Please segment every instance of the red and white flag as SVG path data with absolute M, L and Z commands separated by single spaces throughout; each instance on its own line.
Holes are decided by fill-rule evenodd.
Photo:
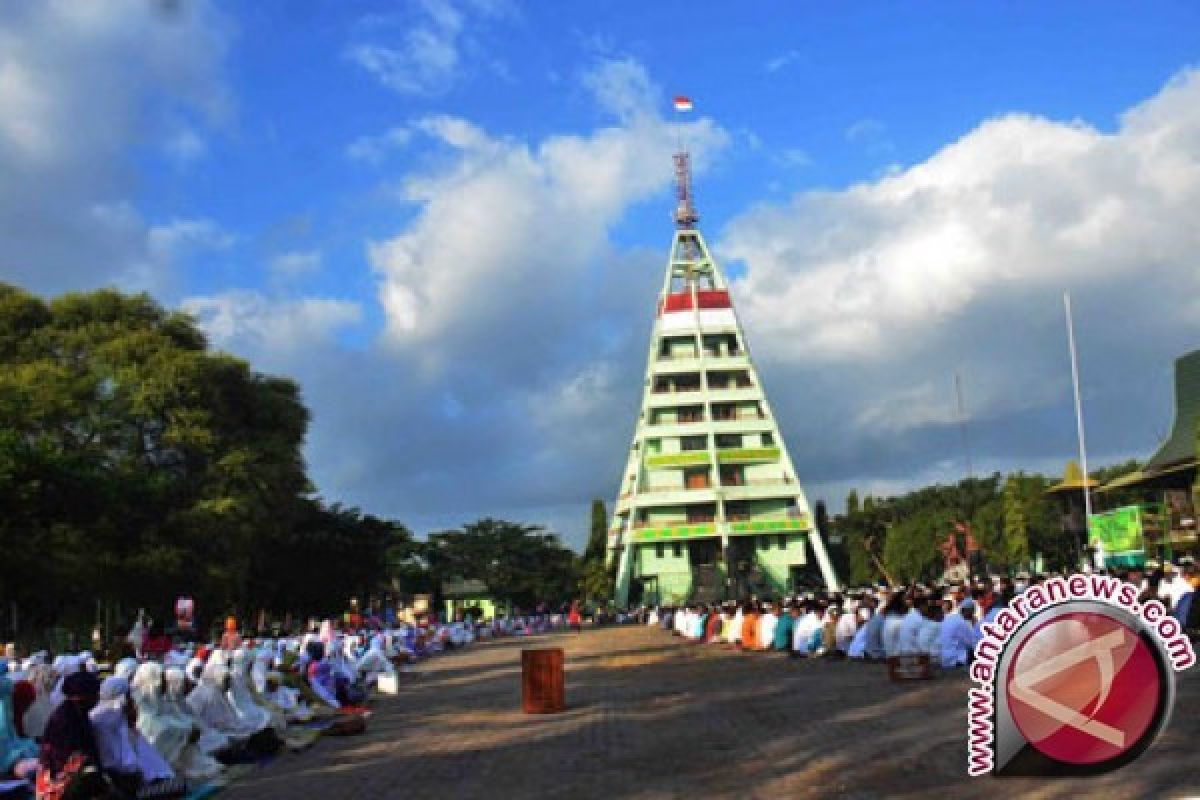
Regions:
M 693 103 L 691 99 L 685 96 L 676 96 L 674 99 L 674 107 L 676 112 L 691 112 L 693 109 Z

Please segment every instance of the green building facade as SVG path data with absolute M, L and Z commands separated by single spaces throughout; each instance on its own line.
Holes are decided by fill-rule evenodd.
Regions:
M 617 564 L 617 604 L 676 604 L 694 600 L 709 601 L 752 594 L 778 596 L 803 583 L 820 583 L 835 589 L 838 583 L 733 309 L 727 281 L 696 226 L 687 153 L 675 156 L 680 200 L 675 214 L 676 226 L 649 346 L 642 404 L 609 529 L 609 559 Z

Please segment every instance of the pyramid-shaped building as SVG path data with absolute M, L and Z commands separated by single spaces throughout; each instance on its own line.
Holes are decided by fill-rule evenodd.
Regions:
M 804 586 L 838 584 L 732 305 L 727 281 L 699 231 L 691 192 L 689 159 L 686 152 L 675 155 L 679 205 L 675 212 L 676 227 L 651 337 L 641 409 L 609 529 L 609 559 L 616 564 L 616 600 L 620 606 L 711 602 L 748 596 L 777 597 Z

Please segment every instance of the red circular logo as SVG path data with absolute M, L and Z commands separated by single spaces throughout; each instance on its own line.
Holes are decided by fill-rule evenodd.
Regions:
M 1121 621 L 1101 613 L 1075 612 L 1055 617 L 1032 632 L 1020 645 L 1008 671 L 1006 686 L 1011 717 L 1024 738 L 1046 756 L 1065 763 L 1091 765 L 1117 758 L 1134 747 L 1158 717 L 1163 677 L 1156 659 L 1139 634 Z

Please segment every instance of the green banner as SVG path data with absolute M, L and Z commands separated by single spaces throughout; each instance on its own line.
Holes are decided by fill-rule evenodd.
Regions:
M 1118 508 L 1101 514 L 1093 514 L 1089 521 L 1089 542 L 1099 541 L 1107 559 L 1116 559 L 1121 556 L 1135 553 L 1142 554 L 1144 546 L 1142 532 L 1141 507 L 1135 505 Z

